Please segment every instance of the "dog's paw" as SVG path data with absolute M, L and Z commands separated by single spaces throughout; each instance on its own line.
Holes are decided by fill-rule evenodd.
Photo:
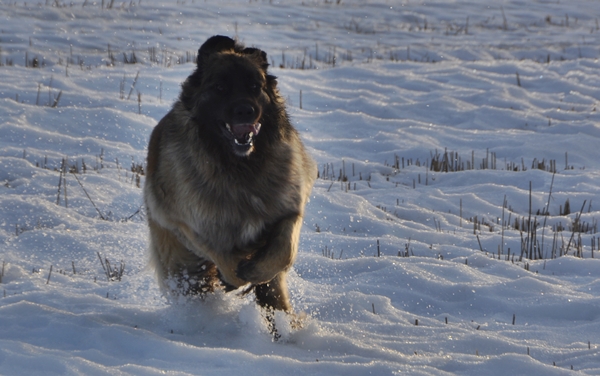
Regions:
M 304 311 L 297 314 L 292 312 L 287 312 L 276 310 L 277 311 L 268 310 L 265 316 L 267 320 L 268 328 L 273 337 L 273 341 L 288 341 L 293 332 L 300 330 L 303 328 L 308 317 Z
M 265 283 L 270 281 L 277 275 L 273 271 L 260 268 L 260 263 L 255 259 L 251 259 L 249 260 L 242 260 L 238 265 L 236 272 L 236 276 L 241 279 L 248 282 L 255 284 Z

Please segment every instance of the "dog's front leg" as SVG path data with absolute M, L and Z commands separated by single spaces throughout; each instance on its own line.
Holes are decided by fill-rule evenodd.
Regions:
M 270 282 L 255 286 L 255 293 L 258 304 L 263 307 L 274 310 L 281 310 L 290 313 L 292 309 L 289 299 L 286 278 L 286 273 L 282 272 L 275 276 Z
M 246 285 L 249 281 L 241 279 L 236 275 L 236 270 L 241 260 L 245 260 L 245 254 L 240 252 L 219 252 L 211 247 L 199 238 L 198 234 L 191 229 L 187 224 L 180 222 L 177 227 L 197 252 L 214 263 L 217 267 L 219 271 L 221 279 L 234 288 Z
M 238 264 L 236 274 L 238 278 L 256 284 L 262 284 L 270 281 L 278 274 L 289 269 L 292 265 L 296 256 L 300 231 L 302 224 L 302 216 L 297 213 L 293 213 L 280 220 L 274 224 L 272 229 L 266 235 L 266 245 L 261 248 L 249 259 L 243 260 Z

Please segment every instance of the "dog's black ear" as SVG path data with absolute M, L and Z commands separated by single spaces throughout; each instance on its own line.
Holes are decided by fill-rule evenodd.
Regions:
M 198 51 L 197 64 L 199 68 L 201 68 L 201 64 L 212 54 L 224 51 L 233 51 L 236 44 L 234 40 L 225 36 L 217 35 L 210 38 L 202 45 Z
M 251 55 L 255 57 L 259 63 L 262 69 L 266 72 L 267 69 L 269 65 L 267 59 L 267 53 L 257 48 L 252 48 L 248 47 L 250 48 L 246 48 L 241 52 L 244 54 Z
M 207 60 L 209 56 L 215 53 L 226 51 L 234 51 L 236 47 L 236 42 L 232 39 L 225 36 L 218 35 L 210 38 L 199 48 L 197 59 L 197 68 L 188 78 L 184 84 L 181 98 L 183 100 L 187 98 L 190 94 L 188 89 L 191 87 L 198 87 L 201 85 L 205 61 Z
M 268 86 L 272 88 L 273 89 L 275 89 L 277 85 L 277 77 L 269 74 L 269 75 L 266 76 Z
M 248 48 L 244 48 L 242 51 L 243 54 L 254 55 L 260 59 L 262 63 L 267 63 L 267 53 L 257 48 L 253 48 L 249 47 Z

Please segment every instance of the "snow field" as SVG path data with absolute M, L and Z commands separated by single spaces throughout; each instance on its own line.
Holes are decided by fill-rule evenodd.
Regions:
M 251 2 L 243 1 L 162 3 L 151 1 L 119 3 L 105 10 L 99 2 L 76 2 L 59 7 L 41 3 L 0 3 L 3 32 L 0 41 L 0 262 L 4 263 L 0 295 L 0 375 L 61 374 L 186 375 L 203 374 L 416 374 L 556 375 L 568 373 L 600 374 L 598 339 L 600 335 L 600 238 L 597 229 L 600 177 L 597 147 L 600 137 L 597 5 L 593 2 L 441 2 L 341 1 Z M 237 36 L 247 44 L 266 49 L 296 127 L 319 166 L 320 175 L 307 208 L 298 259 L 291 274 L 290 287 L 295 309 L 307 315 L 303 329 L 291 330 L 285 317 L 276 317 L 283 339 L 274 343 L 252 298 L 219 293 L 204 300 L 170 301 L 162 296 L 146 263 L 147 233 L 141 195 L 132 166 L 144 165 L 147 141 L 153 125 L 168 111 L 193 65 L 189 60 L 206 37 L 218 33 Z M 520 259 L 522 241 L 531 235 L 514 228 L 514 221 L 528 221 L 530 201 L 543 259 Z M 440 172 L 430 168 L 435 156 L 454 155 L 458 172 Z M 97 254 L 113 266 L 126 265 L 121 281 L 108 281 Z M 25 57 L 43 62 L 41 68 L 26 67 Z M 59 179 L 63 157 L 72 172 Z M 124 56 L 135 54 L 138 64 L 123 64 Z M 576 218 L 588 230 L 572 232 Z M 562 215 L 567 198 L 571 207 L 569 215 Z M 568 255 L 554 258 L 553 251 L 563 252 L 569 247 Z M 533 162 L 544 162 L 544 169 L 532 169 Z

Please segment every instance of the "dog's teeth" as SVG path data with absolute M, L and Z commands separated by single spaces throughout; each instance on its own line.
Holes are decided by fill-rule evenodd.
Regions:
M 242 141 L 241 141 L 236 138 L 234 138 L 234 142 L 238 145 L 248 145 L 252 143 L 254 134 L 253 133 L 249 133 L 245 135 L 245 139 Z
M 232 132 L 230 125 L 227 123 L 225 123 L 226 127 L 228 131 Z

